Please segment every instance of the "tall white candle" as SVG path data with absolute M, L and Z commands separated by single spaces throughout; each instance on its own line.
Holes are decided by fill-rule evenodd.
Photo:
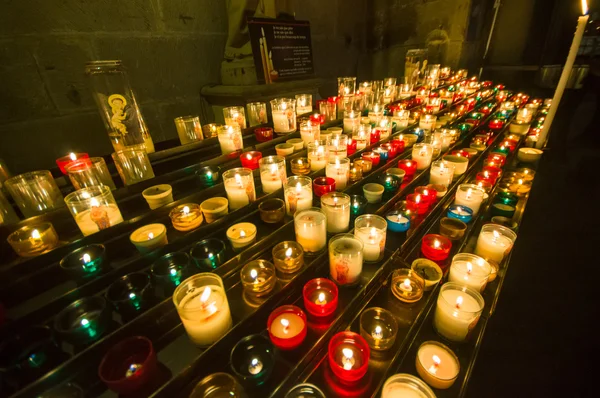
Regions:
M 311 171 L 317 171 L 325 168 L 327 164 L 329 156 L 329 150 L 327 145 L 319 145 L 316 143 L 312 143 L 308 145 L 307 156 L 310 161 L 311 167 Z
M 454 165 L 450 163 L 443 161 L 437 161 L 432 163 L 430 171 L 430 178 L 429 180 L 430 184 L 438 184 L 447 187 L 451 184 L 454 176 Z
M 278 172 L 275 165 L 275 172 L 269 171 L 265 171 L 261 172 L 261 181 L 264 193 L 271 193 L 276 191 L 282 188 L 282 181 Z
M 331 192 L 321 196 L 321 208 L 327 216 L 327 232 L 332 233 L 338 233 L 347 231 L 349 229 L 350 219 L 350 203 L 351 199 L 349 195 L 343 193 Z
M 356 283 L 362 271 L 363 263 L 363 246 L 360 240 L 349 234 L 341 234 L 333 237 L 330 242 L 329 247 L 329 254 L 330 274 L 333 280 L 342 285 L 351 284 Z
M 286 182 L 285 191 L 285 199 L 286 211 L 288 215 L 292 216 L 298 211 L 305 210 L 311 208 L 313 203 L 312 182 L 309 177 L 292 177 Z
M 348 112 L 344 112 L 343 127 L 343 132 L 347 134 L 352 134 L 356 130 L 357 130 L 360 125 L 360 113 L 353 111 Z
M 434 325 L 438 333 L 449 340 L 457 342 L 463 341 L 467 338 L 468 334 L 476 325 L 484 305 L 483 299 L 479 293 L 473 290 L 451 282 L 447 282 L 442 288 L 438 297 L 434 318 Z
M 327 223 L 327 217 L 319 208 L 311 208 L 310 209 L 302 211 L 296 213 L 294 218 L 296 241 L 302 246 L 304 251 L 308 253 L 317 253 L 325 248 L 327 241 L 327 233 L 326 229 Z
M 320 139 L 320 126 L 318 123 L 314 123 L 309 120 L 305 122 L 301 123 L 300 128 L 301 139 L 303 140 L 305 147 L 308 147 L 308 144 Z
M 243 149 L 243 143 L 241 131 L 237 125 L 233 126 L 229 125 L 220 127 L 218 131 L 218 139 L 222 153 L 223 154 L 227 154 Z
M 501 263 L 504 257 L 510 250 L 512 248 L 513 242 L 510 238 L 502 234 L 495 230 L 482 230 L 478 238 L 475 253 L 476 254 L 486 259 Z
M 234 171 L 238 169 L 232 169 L 233 172 L 231 178 L 224 172 L 224 184 L 231 211 L 245 206 L 254 201 L 256 197 L 254 182 L 251 169 L 248 175 L 242 175 Z
M 355 235 L 364 243 L 364 261 L 378 261 L 385 247 L 386 232 L 374 227 L 363 227 L 354 229 Z
M 349 178 L 350 166 L 350 162 L 348 158 L 344 158 L 340 159 L 334 159 L 333 161 L 329 161 L 326 167 L 326 176 L 334 179 L 336 184 L 336 190 L 340 191 L 345 189 L 347 185 Z
M 420 143 L 413 146 L 412 153 L 412 158 L 417 164 L 417 170 L 424 170 L 429 167 L 431 163 L 433 155 L 433 147 L 429 144 Z

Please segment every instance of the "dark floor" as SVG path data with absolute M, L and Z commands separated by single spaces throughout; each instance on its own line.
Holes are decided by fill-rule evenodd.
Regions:
M 593 90 L 570 93 L 566 96 L 556 119 L 547 151 L 539 167 L 496 312 L 490 320 L 467 393 L 467 397 L 575 397 L 600 396 L 598 387 L 600 364 L 600 237 L 600 137 L 598 86 Z

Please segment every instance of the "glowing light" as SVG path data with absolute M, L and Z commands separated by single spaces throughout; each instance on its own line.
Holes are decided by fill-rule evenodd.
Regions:
M 84 264 L 86 264 L 90 262 L 91 260 L 91 258 L 89 254 L 85 253 L 83 256 L 83 260 Z
M 31 237 L 34 239 L 41 239 L 41 236 L 38 230 L 36 229 L 35 228 L 32 232 Z

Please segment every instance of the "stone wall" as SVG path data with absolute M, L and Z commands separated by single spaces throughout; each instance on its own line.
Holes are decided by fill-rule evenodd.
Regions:
M 6 161 L 13 173 L 53 167 L 55 159 L 71 151 L 83 151 L 97 156 L 109 154 L 112 149 L 89 89 L 84 70 L 86 61 L 97 59 L 122 59 L 129 71 L 130 79 L 155 142 L 177 137 L 173 117 L 201 112 L 200 87 L 209 84 L 218 84 L 220 80 L 220 66 L 226 38 L 227 20 L 225 0 L 3 0 L 0 5 L 0 157 Z M 363 46 L 365 0 L 291 0 L 298 19 L 311 20 L 316 76 L 328 78 L 327 91 L 333 95 L 335 75 L 356 75 L 359 55 Z

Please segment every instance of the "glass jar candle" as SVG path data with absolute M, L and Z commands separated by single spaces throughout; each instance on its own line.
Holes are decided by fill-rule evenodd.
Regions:
M 243 146 L 243 140 L 241 130 L 237 125 L 225 125 L 227 126 L 222 126 L 217 129 L 217 135 L 221 150 L 222 154 L 226 155 L 237 152 L 242 150 Z
M 430 184 L 437 184 L 442 185 L 447 188 L 452 182 L 454 175 L 455 166 L 451 163 L 443 160 L 440 160 L 432 162 L 430 170 L 430 176 L 429 180 Z
M 273 139 L 273 128 L 269 127 L 262 127 L 258 128 L 254 129 L 255 138 L 256 138 L 258 142 L 267 142 Z
M 304 285 L 303 290 L 303 298 L 304 306 L 310 314 L 316 317 L 327 317 L 334 313 L 338 305 L 338 290 L 337 285 L 330 280 L 325 278 L 317 278 L 311 280 Z
M 21 227 L 21 228 L 13 232 L 8 236 L 7 241 L 19 257 L 34 257 L 43 254 L 52 250 L 59 244 L 58 236 L 52 224 L 48 222 L 44 223 Z
M 69 343 L 77 347 L 81 347 L 95 341 L 100 339 L 107 331 L 112 320 L 112 311 L 105 299 L 101 296 L 92 296 L 83 298 L 73 302 L 66 307 L 55 316 L 53 323 L 54 330 L 60 339 Z
M 219 397 L 246 397 L 246 394 L 243 388 L 237 381 L 235 378 L 227 373 L 222 372 L 218 372 L 205 377 L 199 382 L 198 382 L 189 396 L 189 398 L 205 398 L 210 396 Z
M 484 198 L 485 191 L 474 184 L 460 184 L 457 190 L 454 204 L 470 208 L 473 212 L 473 216 L 476 216 L 478 213 Z
M 202 130 L 205 137 L 208 138 L 217 138 L 218 136 L 218 129 L 223 126 L 222 124 L 218 123 L 210 123 L 203 126 L 202 125 Z
M 403 159 L 398 162 L 398 168 L 399 168 L 405 171 L 406 178 L 407 177 L 412 178 L 416 172 L 417 168 L 417 162 L 412 160 L 407 159 Z
M 197 268 L 205 270 L 211 270 L 215 269 L 223 263 L 225 262 L 225 245 L 221 240 L 214 238 L 208 238 L 210 239 L 205 239 L 193 245 L 190 251 L 190 255 L 194 261 Z
M 337 119 L 337 105 L 335 100 L 331 101 L 327 100 L 328 101 L 323 101 L 319 102 L 319 111 L 320 115 L 324 118 L 325 122 L 329 122 Z
M 65 175 L 67 174 L 66 167 L 72 163 L 79 160 L 84 160 L 89 159 L 89 155 L 86 153 L 71 153 L 68 155 L 60 158 L 56 160 L 56 163 L 62 173 Z
M 347 157 L 347 152 L 348 136 L 341 134 L 332 134 L 331 139 L 329 142 L 329 161 L 341 160 Z
M 436 116 L 429 114 L 425 114 L 420 118 L 419 123 L 419 128 L 430 131 L 435 129 L 436 124 L 437 116 Z
M 308 144 L 320 139 L 320 124 L 308 120 L 300 123 L 300 135 L 305 147 L 308 147 Z
M 425 257 L 431 260 L 436 261 L 443 261 L 447 259 L 449 255 L 452 245 L 451 241 L 447 238 L 443 236 L 436 234 L 426 234 L 422 239 L 421 251 Z
M 245 168 L 234 168 L 224 172 L 223 177 L 225 189 L 231 210 L 236 210 L 256 201 L 256 195 L 252 170 Z
M 338 96 L 343 97 L 350 96 L 354 96 L 356 89 L 356 77 L 337 77 L 338 85 Z
M 259 168 L 259 162 L 262 157 L 262 153 L 258 151 L 249 151 L 241 154 L 239 158 L 242 166 L 250 169 L 254 170 Z
M 499 264 L 501 263 L 505 256 L 509 254 L 517 237 L 516 233 L 510 229 L 497 224 L 485 224 L 482 228 L 477 240 L 475 251 L 475 254 L 489 261 L 493 261 Z
M 144 254 L 166 245 L 168 243 L 166 226 L 159 223 L 154 223 L 136 229 L 130 236 L 131 243 L 135 245 L 136 249 L 141 253 Z
M 366 198 L 362 196 L 358 195 L 351 195 L 351 207 L 350 212 L 351 210 L 351 216 L 354 218 L 360 215 L 364 214 L 365 211 L 368 204 L 368 202 Z
M 258 207 L 260 215 L 261 220 L 266 223 L 271 224 L 282 222 L 284 218 L 286 213 L 286 209 L 285 202 L 278 198 L 271 198 L 265 200 L 260 203 Z
M 302 176 L 292 176 L 286 179 L 284 186 L 284 195 L 286 207 L 286 213 L 292 217 L 297 211 L 308 209 L 312 207 L 313 200 L 312 181 L 310 177 Z
M 203 133 L 201 124 L 199 116 L 190 115 L 188 116 L 183 116 L 175 118 L 174 121 L 181 145 L 184 145 L 198 141 L 203 140 Z
M 80 279 L 90 277 L 99 274 L 107 264 L 106 257 L 106 250 L 103 244 L 91 244 L 79 248 L 73 251 L 63 258 L 61 260 L 59 266 L 70 276 L 75 279 Z
M 35 171 L 18 175 L 10 178 L 4 182 L 4 185 L 23 214 L 27 218 L 36 216 L 61 207 L 64 205 L 63 196 L 50 172 L 48 171 Z
M 353 135 L 354 132 L 357 131 L 360 125 L 360 113 L 353 110 L 344 112 L 343 127 L 343 133 Z
M 296 241 L 301 245 L 305 253 L 312 255 L 320 252 L 326 247 L 327 241 L 327 233 L 326 229 L 327 223 L 327 217 L 321 209 L 313 207 L 309 209 L 297 212 L 294 216 L 294 221 Z
M 241 222 L 233 225 L 226 230 L 226 235 L 232 247 L 235 252 L 240 252 L 247 246 L 251 245 L 256 241 L 257 229 L 255 225 L 251 223 L 247 222 Z
M 148 204 L 151 210 L 161 207 L 170 203 L 173 201 L 172 189 L 171 185 L 167 184 L 160 184 L 148 188 L 142 191 L 142 195 Z
M 267 321 L 267 328 L 271 342 L 278 348 L 282 350 L 291 350 L 298 347 L 305 339 L 307 332 L 307 319 L 305 314 L 299 307 L 291 305 L 285 305 L 275 309 L 270 315 Z
M 409 121 L 410 111 L 403 109 L 398 109 L 394 111 L 394 115 L 391 120 L 396 123 L 396 128 L 399 129 L 403 129 L 408 127 L 409 123 Z
M 356 141 L 357 145 L 356 146 L 356 150 L 359 151 L 365 149 L 370 143 L 370 137 L 372 128 L 370 124 L 363 124 L 359 122 L 357 129 L 352 131 L 352 140 Z
M 459 253 L 453 257 L 449 272 L 448 281 L 463 285 L 471 288 L 479 292 L 483 292 L 487 284 L 491 271 L 491 267 L 489 263 L 482 258 L 476 255 L 467 253 Z
M 446 217 L 443 217 L 440 221 L 440 234 L 445 237 L 451 240 L 457 240 L 461 239 L 464 235 L 466 231 L 467 227 L 466 223 L 458 219 Z
M 230 362 L 231 368 L 237 377 L 246 383 L 256 385 L 260 385 L 268 379 L 272 372 L 275 366 L 275 351 L 273 346 L 269 339 L 261 334 L 254 334 L 245 337 L 238 342 L 233 348 L 230 355 Z M 212 392 L 204 397 L 213 395 Z M 240 395 L 231 395 L 232 398 Z
M 155 177 L 153 169 L 144 145 L 139 145 L 127 147 L 122 150 L 116 152 L 111 155 L 121 179 L 124 185 L 132 185 Z
M 327 217 L 327 233 L 338 233 L 347 231 L 349 229 L 350 219 L 350 207 L 351 200 L 350 196 L 344 193 L 336 192 L 331 192 L 321 196 L 321 208 Z
M 171 296 L 178 285 L 192 273 L 190 266 L 191 260 L 189 255 L 184 252 L 173 252 L 163 256 L 153 263 L 150 269 L 150 274 L 155 296 L 161 298 L 166 298 Z
M 369 262 L 375 262 L 380 261 L 383 257 L 385 248 L 387 225 L 385 219 L 379 216 L 371 214 L 367 214 L 356 218 L 354 226 L 354 235 L 364 243 L 364 261 Z
M 196 173 L 200 181 L 200 184 L 204 187 L 211 187 L 217 184 L 219 180 L 220 167 L 216 166 L 204 166 L 199 169 Z
M 409 374 L 402 373 L 394 375 L 387 379 L 384 385 L 383 385 L 381 398 L 397 398 L 401 397 L 428 398 L 435 398 L 436 396 L 434 392 L 419 378 Z
M 251 261 L 243 267 L 240 273 L 241 280 L 244 291 L 244 294 L 252 298 L 260 298 L 269 295 L 273 290 L 277 281 L 275 269 L 274 265 L 270 262 L 265 260 L 260 259 Z
M 281 156 L 268 156 L 261 159 L 258 162 L 260 170 L 260 175 L 262 187 L 264 193 L 271 193 L 281 189 L 287 178 L 287 175 L 285 162 L 285 158 Z
M 369 346 L 363 337 L 353 332 L 345 331 L 338 333 L 331 338 L 328 348 L 328 361 L 331 369 L 335 376 L 343 383 L 355 383 L 364 377 L 368 369 L 368 365 L 370 354 Z
M 361 167 L 363 175 L 371 172 L 373 165 L 372 161 L 369 159 L 358 159 L 353 161 L 353 165 L 357 167 Z
M 198 228 L 202 223 L 203 219 L 202 212 L 199 205 L 194 203 L 190 203 L 188 204 L 183 204 L 173 208 L 169 214 L 174 228 L 179 231 L 186 232 Z
M 411 225 L 410 221 L 411 221 L 409 214 L 408 216 L 405 211 L 395 210 L 387 213 L 386 218 L 388 225 L 389 230 L 395 232 L 405 232 L 409 230 Z
M 429 201 L 423 196 L 419 194 L 414 193 L 406 196 L 406 208 L 411 211 L 412 211 L 419 215 L 425 215 L 429 209 Z
M 361 154 L 361 159 L 371 161 L 373 167 L 377 167 L 381 161 L 381 157 L 379 153 L 375 152 L 365 152 Z
M 272 250 L 272 254 L 275 267 L 280 273 L 286 275 L 293 274 L 299 271 L 304 264 L 304 251 L 299 243 L 292 241 L 283 241 L 274 246 Z
M 225 124 L 229 126 L 236 126 L 240 129 L 246 129 L 246 122 L 245 111 L 243 106 L 232 106 L 230 107 L 224 107 L 223 112 Z
M 325 194 L 331 192 L 335 191 L 336 187 L 335 180 L 330 177 L 316 177 L 313 182 L 313 189 L 315 196 L 320 197 Z
M 416 164 L 416 170 L 424 170 L 430 166 L 432 160 L 433 154 L 433 149 L 432 145 L 424 143 L 414 144 L 412 151 L 412 159 Z
M 391 282 L 391 289 L 394 296 L 399 300 L 406 303 L 413 303 L 419 301 L 423 296 L 425 285 L 425 281 L 417 273 L 410 269 L 400 268 L 402 269 L 397 269 L 392 273 Z
M 360 334 L 368 344 L 371 349 L 378 351 L 382 351 L 389 350 L 394 345 L 398 330 L 398 324 L 393 314 L 387 310 L 379 307 L 372 307 L 363 311 L 360 317 Z
M 91 186 L 106 185 L 112 190 L 117 189 L 113 181 L 104 159 L 100 157 L 93 157 L 88 159 L 80 160 L 73 162 L 66 166 L 67 175 L 76 190 L 86 188 Z
M 203 201 L 200 205 L 201 210 L 207 223 L 212 223 L 228 214 L 228 206 L 229 202 L 226 198 L 218 197 L 214 197 Z
M 335 186 L 337 190 L 344 190 L 348 183 L 350 171 L 350 160 L 347 158 L 338 158 L 334 159 L 330 159 L 326 167 L 326 176 L 335 179 Z
M 102 185 L 83 189 L 73 192 L 65 197 L 65 202 L 74 219 L 84 236 L 87 236 L 120 223 L 124 221 L 109 187 Z
M 448 389 L 453 385 L 457 378 L 460 371 L 460 363 L 458 357 L 454 354 L 450 348 L 443 344 L 435 341 L 426 341 L 419 346 L 415 362 L 416 369 L 421 378 L 428 384 L 433 387 L 439 389 Z
M 295 95 L 296 105 L 296 111 L 298 115 L 302 115 L 313 112 L 312 101 L 312 95 L 310 94 L 297 94 Z
M 218 275 L 211 273 L 199 273 L 188 278 L 178 286 L 173 295 L 173 301 L 188 336 L 193 343 L 198 346 L 209 346 L 224 336 L 232 326 L 232 320 L 229 305 L 222 280 Z
M 424 258 L 418 258 L 413 261 L 411 265 L 411 270 L 423 279 L 424 283 L 424 291 L 429 291 L 433 290 L 440 281 L 443 275 L 442 269 L 434 262 L 428 259 Z
M 295 100 L 287 98 L 278 98 L 270 101 L 273 121 L 274 130 L 277 135 L 284 135 L 296 131 L 296 104 Z
M 308 144 L 307 149 L 307 155 L 310 162 L 311 171 L 317 171 L 325 168 L 329 158 L 329 148 L 328 143 L 321 140 L 316 141 Z
M 349 178 L 348 182 L 351 183 L 355 183 L 361 180 L 363 176 L 363 171 L 362 167 L 353 162 L 350 166 L 349 173 Z
M 478 321 L 484 306 L 484 300 L 480 293 L 463 285 L 452 282 L 447 282 L 441 288 L 437 301 L 434 317 L 434 326 L 436 330 L 440 335 L 449 340 L 455 342 L 463 342 L 468 338 L 469 334 L 475 327 Z
M 266 105 L 264 102 L 254 102 L 246 104 L 246 108 L 250 128 L 262 124 L 266 124 L 268 121 Z
M 149 275 L 146 273 L 137 272 L 128 274 L 118 279 L 111 284 L 106 292 L 106 298 L 121 316 L 125 322 L 132 320 L 142 312 L 150 308 L 154 301 L 154 296 L 151 288 Z

